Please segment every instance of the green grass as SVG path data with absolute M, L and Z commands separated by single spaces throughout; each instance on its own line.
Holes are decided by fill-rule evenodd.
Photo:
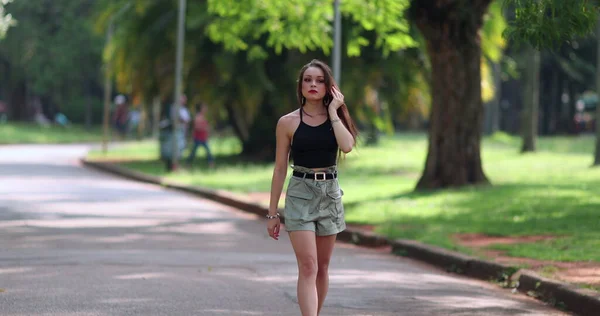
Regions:
M 575 261 L 600 261 L 600 182 L 600 168 L 591 168 L 593 148 L 593 137 L 571 137 L 539 138 L 537 153 L 522 155 L 518 151 L 521 140 L 501 133 L 484 139 L 482 156 L 486 173 L 493 185 L 431 192 L 413 192 L 425 159 L 427 145 L 425 136 L 418 134 L 404 134 L 383 138 L 377 147 L 360 147 L 349 155 L 340 167 L 340 182 L 345 194 L 346 219 L 351 224 L 377 224 L 376 231 L 394 238 L 408 238 L 464 252 L 471 251 L 456 244 L 451 237 L 457 233 L 480 233 L 496 236 L 553 235 L 555 239 L 533 243 L 493 246 L 492 248 L 504 250 L 508 255 L 546 260 Z M 229 138 L 212 142 L 214 151 L 218 154 L 216 170 L 207 171 L 202 160 L 192 172 L 182 171 L 166 176 L 171 179 L 191 184 L 240 192 L 269 192 L 273 164 L 254 164 L 237 160 L 229 155 L 239 152 L 239 143 Z M 105 158 L 119 158 L 134 157 L 142 161 L 123 163 L 128 167 L 157 175 L 164 175 L 164 167 L 155 161 L 158 150 L 155 143 L 141 143 L 136 149 L 126 148 L 111 153 Z
M 36 124 L 28 123 L 8 123 L 6 124 L 0 124 L 0 144 L 49 144 L 66 143 L 89 142 L 94 142 L 101 141 L 102 137 L 102 132 L 99 127 L 95 127 L 88 131 L 83 127 L 76 125 L 67 128 L 56 126 L 52 126 L 44 127 Z

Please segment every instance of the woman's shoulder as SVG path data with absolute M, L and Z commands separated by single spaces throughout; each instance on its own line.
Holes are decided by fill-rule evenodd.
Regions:
M 280 128 L 284 130 L 285 130 L 287 135 L 292 135 L 299 124 L 300 120 L 299 110 L 295 110 L 291 112 L 284 115 L 280 117 L 277 124 L 279 129 Z
M 284 115 L 280 117 L 279 122 L 281 124 L 285 124 L 285 125 L 297 123 L 299 120 L 300 118 L 299 111 L 298 109 Z

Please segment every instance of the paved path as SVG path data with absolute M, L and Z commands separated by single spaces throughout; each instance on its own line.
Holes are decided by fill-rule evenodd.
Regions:
M 87 148 L 81 145 L 65 146 L 0 146 L 0 315 L 78 315 L 299 315 L 295 298 L 296 264 L 289 242 L 284 233 L 279 241 L 268 240 L 263 219 L 206 200 L 148 185 L 131 182 L 79 167 L 77 160 Z M 331 265 L 331 286 L 323 315 L 404 315 L 409 316 L 432 315 L 564 315 L 537 302 L 486 283 L 457 277 L 404 258 L 395 257 L 382 252 L 338 243 Z

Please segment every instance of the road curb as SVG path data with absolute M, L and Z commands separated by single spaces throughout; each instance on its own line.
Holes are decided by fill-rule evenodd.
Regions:
M 532 271 L 523 269 L 519 271 L 519 284 L 517 289 L 522 292 L 548 303 L 560 309 L 571 311 L 581 316 L 597 316 L 600 312 L 600 293 L 590 290 L 580 289 L 568 284 L 542 277 Z
M 81 161 L 83 165 L 94 169 L 106 172 L 136 181 L 159 185 L 163 187 L 174 189 L 189 193 L 236 208 L 252 213 L 263 216 L 267 213 L 267 208 L 259 204 L 244 198 L 243 196 L 222 190 L 217 190 L 182 184 L 167 180 L 161 177 L 149 175 L 141 172 L 136 171 L 111 163 L 91 161 L 84 158 Z M 284 222 L 283 217 L 281 222 Z
M 338 240 L 366 247 L 374 247 L 391 246 L 393 254 L 410 258 L 425 262 L 450 272 L 487 281 L 511 283 L 511 281 L 517 284 L 517 290 L 534 297 L 560 309 L 567 310 L 581 316 L 590 316 L 597 315 L 600 310 L 600 293 L 594 291 L 578 289 L 568 284 L 544 278 L 534 272 L 477 258 L 434 246 L 423 244 L 417 241 L 400 239 L 392 240 L 374 233 L 349 228 L 337 235 Z M 91 161 L 82 157 L 81 161 L 84 166 L 141 182 L 155 184 L 200 196 L 244 211 L 263 216 L 267 213 L 268 208 L 243 197 L 224 190 L 216 190 L 181 184 L 166 180 L 160 177 L 149 175 L 122 167 L 112 163 Z M 283 224 L 286 218 L 281 217 Z

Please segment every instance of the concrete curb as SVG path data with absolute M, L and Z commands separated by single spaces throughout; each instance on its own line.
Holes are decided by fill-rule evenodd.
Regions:
M 526 270 L 519 270 L 518 268 L 484 260 L 411 240 L 392 240 L 374 233 L 361 231 L 348 228 L 338 235 L 338 240 L 366 247 L 392 246 L 392 254 L 411 258 L 431 264 L 447 271 L 487 281 L 511 283 L 517 282 L 517 290 L 527 294 L 561 309 L 570 311 L 582 316 L 590 316 L 597 315 L 600 310 L 600 293 L 594 291 L 578 289 L 568 284 L 540 277 L 532 271 Z M 141 182 L 155 184 L 197 195 L 248 212 L 262 216 L 266 215 L 268 209 L 264 206 L 227 191 L 210 189 L 180 184 L 158 177 L 131 170 L 112 163 L 96 162 L 82 158 L 81 162 L 85 166 Z M 280 221 L 285 222 L 283 216 Z
M 156 176 L 146 174 L 126 168 L 120 166 L 116 164 L 101 162 L 96 162 L 85 159 L 80 159 L 83 165 L 94 169 L 106 172 L 137 181 L 146 183 L 155 184 L 193 194 L 236 208 L 252 213 L 263 216 L 267 214 L 267 208 L 259 204 L 244 198 L 243 196 L 234 194 L 230 192 L 222 190 L 216 190 L 181 184 Z M 281 222 L 284 222 L 283 217 Z
M 530 270 L 520 270 L 518 290 L 529 295 L 546 302 L 558 308 L 573 312 L 577 315 L 584 316 L 597 316 L 600 312 L 600 293 L 591 290 L 579 289 L 571 285 L 542 277 Z

